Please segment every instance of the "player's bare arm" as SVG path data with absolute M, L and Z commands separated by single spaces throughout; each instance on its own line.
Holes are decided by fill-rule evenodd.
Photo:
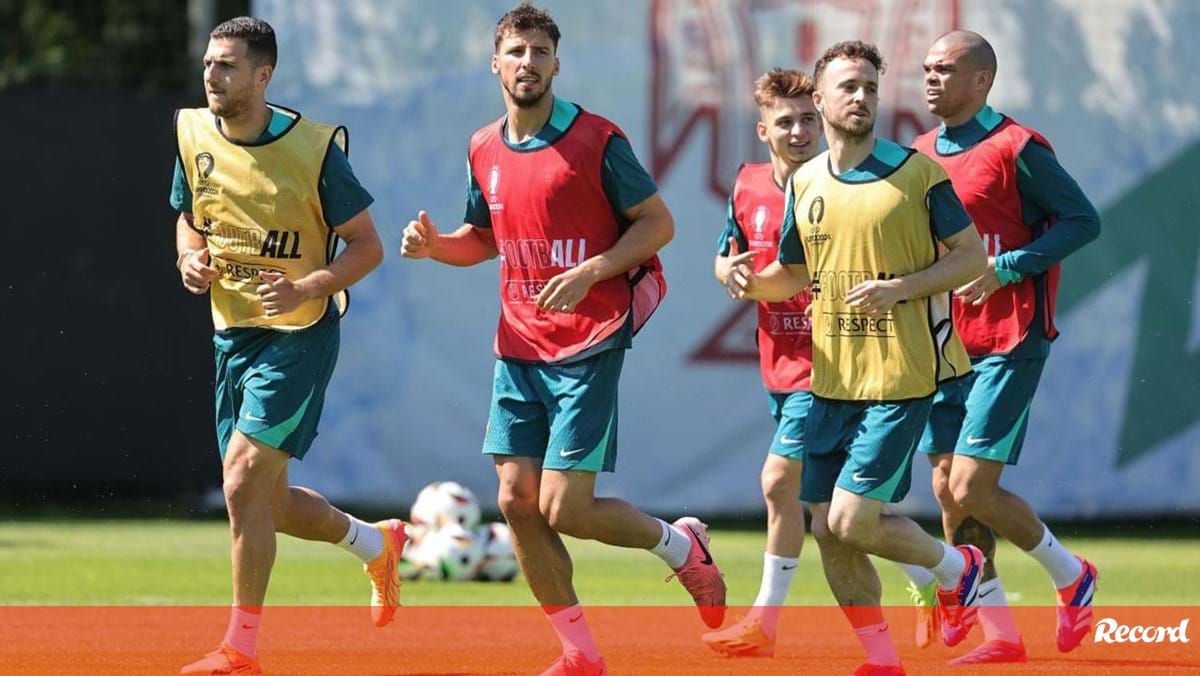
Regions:
M 493 232 L 488 228 L 482 228 L 466 223 L 450 235 L 440 235 L 436 226 L 425 211 L 420 211 L 416 220 L 410 221 L 404 230 L 401 251 L 402 257 L 414 259 L 430 258 L 441 263 L 457 266 L 471 266 L 494 258 L 499 254 Z
M 1003 286 L 995 270 L 995 258 L 988 256 L 987 265 L 983 274 L 965 285 L 955 290 L 955 294 L 964 302 L 977 306 L 983 305 L 994 292 Z
M 331 263 L 296 280 L 290 280 L 280 274 L 268 272 L 260 273 L 264 283 L 256 289 L 267 317 L 275 316 L 289 312 L 307 300 L 330 296 L 353 285 L 381 263 L 383 256 L 383 248 L 369 211 L 365 209 L 336 228 L 337 235 L 345 241 L 345 248 Z
M 900 301 L 925 297 L 946 292 L 979 277 L 987 269 L 987 258 L 985 249 L 976 227 L 972 224 L 941 241 L 949 251 L 932 265 L 922 270 L 889 280 L 869 280 L 854 287 L 846 296 L 846 303 L 861 310 L 869 316 L 878 317 L 886 314 Z
M 180 212 L 176 226 L 177 264 L 183 285 L 189 292 L 199 295 L 207 292 L 212 282 L 219 277 L 219 272 L 209 265 L 210 259 L 204 236 L 193 227 L 193 215 L 188 212 Z
M 785 264 L 775 260 L 757 273 L 753 273 L 748 262 L 743 261 L 732 270 L 727 284 L 731 297 L 738 299 L 747 299 L 770 302 L 781 302 L 793 297 L 811 283 L 807 264 Z
M 728 287 L 730 276 L 735 269 L 741 266 L 752 266 L 755 255 L 754 251 L 742 252 L 735 237 L 729 237 L 727 241 L 729 246 L 728 255 L 719 255 L 715 257 L 714 266 L 714 277 L 724 286 Z
M 665 203 L 657 193 L 623 212 L 624 217 L 632 223 L 613 247 L 550 279 L 537 298 L 538 306 L 544 310 L 572 312 L 594 284 L 626 272 L 652 257 L 674 237 L 674 221 Z

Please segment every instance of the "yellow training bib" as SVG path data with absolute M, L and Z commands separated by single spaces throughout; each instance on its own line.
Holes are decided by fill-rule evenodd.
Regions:
M 891 279 L 929 267 L 938 257 L 938 241 L 934 233 L 926 196 L 932 187 L 949 179 L 935 162 L 906 148 L 909 155 L 889 175 L 862 183 L 845 182 L 831 173 L 827 151 L 806 163 L 791 178 L 792 209 L 812 281 L 813 393 L 823 397 L 842 400 L 889 401 L 925 397 L 934 393 L 940 381 L 967 374 L 971 366 L 966 352 L 950 321 L 950 293 L 898 303 L 887 316 L 875 320 L 844 303 L 847 292 L 865 280 Z
M 278 272 L 293 281 L 328 264 L 335 252 L 337 236 L 325 221 L 317 190 L 322 166 L 331 142 L 345 149 L 346 129 L 303 120 L 297 112 L 275 108 L 294 118 L 290 126 L 275 138 L 259 144 L 235 143 L 224 136 L 214 115 L 206 109 L 180 109 L 176 115 L 176 133 L 181 161 L 192 196 L 194 227 L 205 235 L 213 266 L 221 272 L 210 293 L 214 326 L 219 330 L 234 327 L 266 327 L 279 330 L 295 330 L 311 326 L 326 314 L 329 298 L 314 299 L 285 314 L 267 318 L 255 290 L 262 282 L 260 272 Z M 344 291 L 333 298 L 343 313 L 348 299 Z

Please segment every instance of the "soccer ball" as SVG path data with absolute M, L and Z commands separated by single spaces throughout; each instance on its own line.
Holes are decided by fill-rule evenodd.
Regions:
M 435 528 L 436 516 L 437 489 L 441 482 L 434 482 L 424 487 L 418 494 L 411 508 L 409 523 L 414 527 L 415 533 L 418 537 Z
M 483 544 L 484 556 L 479 571 L 479 579 L 487 581 L 512 581 L 520 571 L 513 548 L 510 527 L 505 523 L 491 523 L 480 525 L 476 532 L 476 538 Z
M 449 524 L 456 524 L 467 530 L 475 528 L 480 522 L 481 514 L 480 506 L 472 491 L 456 482 L 446 481 L 431 483 L 420 491 L 411 510 L 410 520 L 422 537 L 429 531 L 442 528 Z
M 419 550 L 410 547 L 398 563 L 398 572 L 401 579 L 407 581 L 417 580 L 423 578 L 433 577 L 433 570 L 418 557 Z
M 464 581 L 476 579 L 484 559 L 484 543 L 474 533 L 459 525 L 451 523 L 438 530 L 430 536 L 422 546 L 420 557 L 429 570 L 433 571 L 435 576 L 443 580 Z

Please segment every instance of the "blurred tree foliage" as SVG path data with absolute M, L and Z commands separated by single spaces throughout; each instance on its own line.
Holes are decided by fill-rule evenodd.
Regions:
M 183 92 L 199 82 L 200 64 L 189 52 L 188 0 L 0 0 L 0 89 L 23 85 L 49 85 L 91 88 L 115 88 L 151 93 Z M 231 1 L 217 1 L 218 16 L 227 17 L 248 12 L 249 0 Z

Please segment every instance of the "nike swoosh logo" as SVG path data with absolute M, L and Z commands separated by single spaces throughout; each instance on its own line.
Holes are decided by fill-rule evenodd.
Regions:
M 986 592 L 980 591 L 977 596 L 978 599 L 982 599 L 992 594 L 995 590 L 995 588 L 989 588 Z
M 877 480 L 869 477 L 864 477 L 857 473 L 852 474 L 852 480 L 857 483 L 866 483 L 871 482 Z
M 248 629 L 246 630 L 253 629 L 253 627 L 252 626 L 247 624 L 243 624 L 241 628 L 244 629 Z
M 710 553 L 705 546 L 703 539 L 700 534 L 696 532 L 696 530 L 689 525 L 688 528 L 696 539 L 696 543 L 699 545 L 704 555 L 704 559 L 700 562 L 704 565 L 712 565 L 713 561 Z
M 568 451 L 565 449 L 560 450 L 560 456 L 566 458 L 586 451 L 586 448 L 581 448 L 570 451 Z
M 581 614 L 577 616 L 569 619 L 569 623 L 574 623 L 582 619 L 583 615 Z
M 247 420 L 253 421 L 260 422 L 268 422 L 265 418 L 258 417 L 248 413 L 243 416 Z
M 988 441 L 986 438 L 981 438 L 970 436 L 969 435 L 966 439 L 967 444 L 972 445 L 982 444 Z
M 781 567 L 781 570 L 785 570 L 784 571 L 796 569 L 798 564 L 795 565 L 787 566 L 786 565 Z
M 801 439 L 793 439 L 788 437 L 785 435 L 781 437 L 780 441 L 782 444 L 791 445 L 803 443 Z

